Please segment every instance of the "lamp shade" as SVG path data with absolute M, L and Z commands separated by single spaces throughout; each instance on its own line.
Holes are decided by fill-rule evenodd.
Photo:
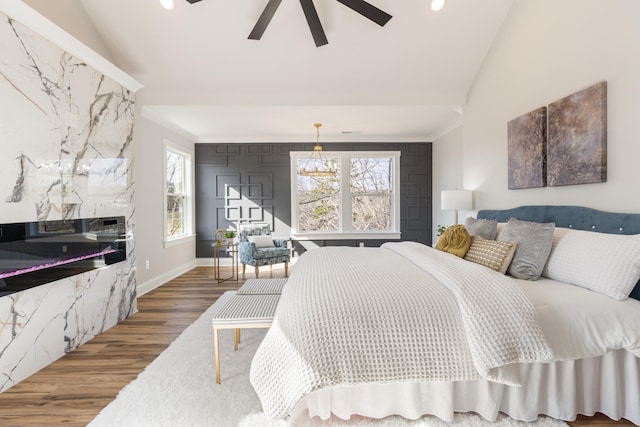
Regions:
M 441 210 L 471 210 L 473 207 L 473 198 L 472 196 L 473 192 L 469 190 L 445 190 L 441 192 Z

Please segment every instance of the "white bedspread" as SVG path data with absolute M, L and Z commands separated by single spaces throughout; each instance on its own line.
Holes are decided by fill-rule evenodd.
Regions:
M 524 292 L 508 278 L 491 270 L 417 243 L 403 242 L 386 244 L 381 248 L 322 248 L 307 252 L 298 260 L 280 300 L 274 323 L 254 357 L 251 369 L 251 382 L 261 400 L 265 413 L 272 418 L 284 418 L 305 394 L 320 388 L 343 384 L 470 380 L 484 378 L 513 384 L 513 378 L 500 376 L 501 366 L 519 362 L 544 362 L 552 359 L 552 354 L 537 320 L 536 311 Z

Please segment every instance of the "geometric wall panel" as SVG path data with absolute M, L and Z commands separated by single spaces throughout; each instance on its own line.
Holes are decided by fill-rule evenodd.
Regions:
M 224 200 L 225 214 L 226 221 L 235 223 L 260 222 L 267 222 L 265 209 L 272 210 L 272 205 L 264 205 L 264 200 L 271 200 L 273 196 L 273 187 L 272 183 L 273 175 L 270 173 L 247 173 L 245 174 L 238 174 L 240 181 L 248 181 L 248 183 L 232 184 L 225 185 L 225 196 Z M 272 218 L 269 222 L 273 222 Z
M 259 184 L 260 186 L 259 194 L 256 192 L 250 192 L 249 197 L 256 198 L 267 198 L 271 199 L 273 196 L 273 174 L 269 173 L 252 173 L 247 175 L 247 179 L 248 183 L 252 185 Z
M 227 197 L 226 190 L 228 185 L 240 184 L 240 173 L 234 173 L 232 174 L 228 173 L 223 174 L 216 174 L 215 179 L 215 190 L 216 188 L 215 197 L 218 199 L 224 199 Z
M 291 230 L 290 158 L 289 151 L 312 151 L 313 144 L 308 143 L 218 144 L 198 143 L 195 148 L 196 180 L 196 257 L 209 257 L 213 255 L 210 243 L 217 228 L 235 227 L 238 222 L 266 222 L 270 224 L 273 232 L 279 236 L 288 236 Z M 432 228 L 432 143 L 365 143 L 323 143 L 324 151 L 400 151 L 401 239 L 431 244 Z M 317 240 L 312 242 L 316 246 L 341 245 L 358 246 L 357 240 Z M 366 246 L 379 246 L 384 240 L 366 240 Z M 305 251 L 300 242 L 293 242 L 299 253 Z

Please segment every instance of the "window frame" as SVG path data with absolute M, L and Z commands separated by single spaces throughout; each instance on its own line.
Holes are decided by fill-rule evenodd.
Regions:
M 163 177 L 162 181 L 163 185 L 163 242 L 165 247 L 169 247 L 184 243 L 190 242 L 194 240 L 194 215 L 193 184 L 194 180 L 193 169 L 193 151 L 183 146 L 173 142 L 167 139 L 163 139 Z M 170 152 L 180 156 L 184 159 L 183 172 L 183 180 L 184 188 L 182 194 L 184 198 L 183 214 L 184 230 L 182 234 L 170 237 L 168 234 L 168 200 L 169 194 L 167 186 L 167 157 Z
M 400 239 L 401 235 L 400 204 L 400 151 L 326 151 L 322 153 L 325 158 L 340 158 L 340 198 L 339 221 L 340 226 L 338 231 L 298 231 L 298 220 L 299 210 L 297 180 L 297 161 L 308 159 L 311 153 L 307 151 L 290 151 L 291 189 L 291 236 L 297 240 L 329 240 L 352 239 L 358 240 L 381 239 Z M 376 157 L 392 158 L 391 221 L 391 230 L 352 230 L 352 218 L 350 179 L 344 179 L 350 176 L 351 158 L 374 158 Z

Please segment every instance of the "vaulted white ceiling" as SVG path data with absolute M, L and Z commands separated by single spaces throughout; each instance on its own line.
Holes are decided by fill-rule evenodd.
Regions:
M 198 142 L 237 141 L 315 141 L 314 122 L 322 122 L 321 141 L 430 141 L 460 123 L 468 93 L 513 0 L 448 0 L 444 10 L 436 14 L 429 9 L 430 0 L 368 0 L 394 17 L 382 28 L 335 0 L 318 0 L 314 2 L 329 42 L 327 46 L 316 47 L 298 0 L 283 0 L 261 40 L 248 40 L 248 36 L 268 0 L 203 0 L 194 4 L 179 0 L 172 11 L 164 10 L 157 0 L 79 0 L 118 66 L 146 86 L 139 93 L 139 102 L 146 117 L 180 132 Z

